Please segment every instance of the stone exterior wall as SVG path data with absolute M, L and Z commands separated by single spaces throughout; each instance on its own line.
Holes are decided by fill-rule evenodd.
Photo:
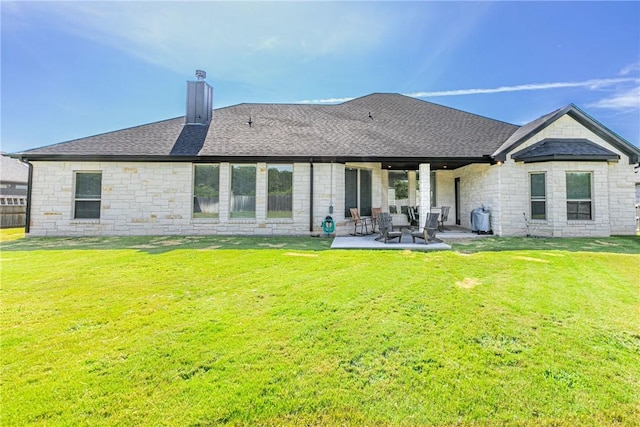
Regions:
M 52 162 L 34 161 L 33 188 L 33 200 L 29 236 L 135 235 L 206 235 L 210 234 L 287 235 L 305 235 L 323 233 L 321 225 L 327 215 L 331 215 L 336 225 L 335 234 L 346 234 L 351 231 L 352 221 L 345 217 L 344 164 L 313 163 L 313 217 L 310 219 L 310 187 L 311 163 L 295 163 L 293 177 L 293 218 L 267 218 L 267 163 L 256 163 L 256 217 L 249 219 L 229 218 L 231 163 L 220 163 L 220 218 L 192 218 L 193 163 L 137 162 Z M 101 219 L 73 219 L 74 199 L 74 179 L 76 171 L 101 171 L 102 176 Z M 377 163 L 353 163 L 346 166 L 372 170 L 372 206 L 382 206 L 383 193 L 381 164 Z
M 528 233 L 533 235 L 557 237 L 601 236 L 635 234 L 633 206 L 633 165 L 629 165 L 629 158 L 566 114 L 512 151 L 517 152 L 546 138 L 586 138 L 618 154 L 621 159 L 617 162 L 574 162 L 562 161 L 531 163 L 516 162 L 508 156 L 504 164 L 490 167 L 499 171 L 500 193 L 498 208 L 496 213 L 498 235 L 524 235 Z M 566 172 L 590 172 L 592 176 L 592 196 L 593 220 L 567 221 L 566 184 Z M 547 220 L 523 220 L 530 217 L 530 188 L 529 175 L 534 172 L 542 172 L 546 173 Z
M 460 218 L 462 227 L 470 228 L 470 214 L 472 210 L 484 205 L 490 209 L 492 229 L 495 235 L 512 236 L 523 236 L 527 234 L 549 237 L 631 235 L 635 233 L 635 215 L 633 206 L 635 202 L 633 165 L 629 165 L 629 159 L 621 152 L 568 116 L 564 116 L 516 148 L 513 152 L 521 150 L 546 138 L 586 138 L 618 154 L 621 159 L 617 162 L 572 162 L 562 161 L 531 163 L 516 162 L 509 157 L 502 165 L 476 164 L 449 171 L 441 170 L 436 172 L 436 202 L 438 206 L 451 206 L 448 223 L 455 223 L 455 203 L 454 180 L 460 178 Z M 592 195 L 593 219 L 588 221 L 567 220 L 566 195 L 566 172 L 590 172 L 592 176 Z M 530 173 L 544 172 L 546 176 L 547 220 L 530 220 Z
M 309 164 L 299 163 L 294 164 L 293 184 L 293 218 L 266 218 L 267 163 L 257 163 L 256 196 L 256 217 L 251 219 L 230 219 L 229 214 L 230 163 L 220 163 L 220 216 L 214 219 L 192 218 L 193 165 L 189 163 L 111 162 L 34 162 L 33 189 L 31 212 L 30 236 L 131 235 L 191 235 L 204 234 L 295 235 L 309 234 Z M 73 219 L 74 197 L 74 176 L 76 171 L 102 171 L 102 182 L 101 219 Z

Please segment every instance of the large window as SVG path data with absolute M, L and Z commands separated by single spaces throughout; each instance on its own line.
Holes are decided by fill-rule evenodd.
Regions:
M 230 201 L 231 205 L 230 214 L 230 218 L 255 218 L 256 202 L 256 165 L 232 165 L 231 174 L 231 196 Z
M 372 171 L 364 169 L 347 168 L 345 171 L 345 217 L 351 217 L 350 208 L 358 208 L 361 216 L 370 216 L 372 204 Z
M 293 181 L 293 165 L 268 165 L 268 191 L 267 214 L 267 218 L 292 218 L 292 203 Z
M 219 182 L 220 168 L 218 164 L 199 164 L 194 166 L 193 210 L 193 218 L 219 218 Z
M 99 219 L 101 208 L 101 190 L 102 172 L 75 172 L 75 186 L 74 219 Z
M 546 178 L 545 173 L 530 173 L 530 218 L 534 220 L 546 220 Z
M 567 220 L 590 220 L 593 218 L 592 211 L 592 197 L 591 184 L 592 180 L 590 172 L 566 172 Z

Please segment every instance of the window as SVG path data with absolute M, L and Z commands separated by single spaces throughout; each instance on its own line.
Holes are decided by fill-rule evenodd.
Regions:
M 268 165 L 268 190 L 267 213 L 267 218 L 292 218 L 292 203 L 293 165 Z
M 566 179 L 567 214 L 567 220 L 592 220 L 592 215 L 591 172 L 566 172 Z
M 230 218 L 255 218 L 256 200 L 256 165 L 233 165 L 231 169 L 231 194 L 230 201 L 231 205 Z
M 347 168 L 345 171 L 345 217 L 351 217 L 350 208 L 358 208 L 361 216 L 370 216 L 372 204 L 372 174 L 371 170 Z
M 545 173 L 530 173 L 530 218 L 533 220 L 546 220 L 546 177 Z
M 74 219 L 99 219 L 101 207 L 101 188 L 102 172 L 76 172 L 75 177 L 75 196 Z
M 199 164 L 194 166 L 193 210 L 193 218 L 219 218 L 219 180 L 220 168 L 218 164 Z

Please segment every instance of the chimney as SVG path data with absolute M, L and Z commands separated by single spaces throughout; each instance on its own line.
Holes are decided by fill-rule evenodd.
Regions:
M 196 70 L 195 75 L 198 81 L 187 81 L 187 99 L 185 124 L 199 124 L 204 125 L 208 124 L 212 117 L 212 109 L 213 89 L 205 80 L 206 76 L 206 72 L 201 70 Z

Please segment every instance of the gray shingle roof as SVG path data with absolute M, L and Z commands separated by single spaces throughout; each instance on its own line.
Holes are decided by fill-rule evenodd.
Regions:
M 518 130 L 518 126 L 397 94 L 372 94 L 336 105 L 276 104 L 241 104 L 214 110 L 213 118 L 209 126 L 195 125 L 184 126 L 184 117 L 167 120 L 44 147 L 19 153 L 27 158 L 46 156 L 132 156 L 301 157 L 390 158 L 414 157 L 435 158 L 476 158 L 491 155 L 501 143 Z M 247 125 L 250 117 L 253 125 Z
M 15 159 L 5 156 L 4 153 L 0 156 L 0 181 L 4 182 L 23 183 L 27 183 L 28 179 L 29 171 L 28 165 Z
M 556 160 L 575 160 L 579 161 L 586 160 L 616 160 L 620 157 L 611 151 L 586 139 L 553 138 L 549 138 L 538 142 L 516 153 L 511 156 L 514 160 L 519 161 L 530 162 Z

